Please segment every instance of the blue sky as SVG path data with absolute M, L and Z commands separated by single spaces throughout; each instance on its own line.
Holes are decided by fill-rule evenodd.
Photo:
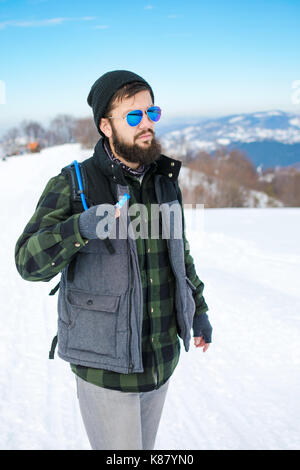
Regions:
M 300 105 L 292 102 L 292 84 L 300 78 L 300 0 L 246 1 L 157 0 L 153 1 L 87 0 L 83 1 L 59 0 L 0 0 L 0 85 L 5 84 L 5 104 L 0 104 L 0 128 L 16 125 L 23 119 L 33 119 L 45 123 L 59 113 L 70 113 L 77 117 L 92 115 L 86 99 L 91 86 L 98 77 L 109 70 L 120 69 L 132 70 L 148 80 L 155 92 L 155 102 L 163 109 L 164 117 L 197 116 L 209 117 L 261 110 L 279 109 L 299 113 Z

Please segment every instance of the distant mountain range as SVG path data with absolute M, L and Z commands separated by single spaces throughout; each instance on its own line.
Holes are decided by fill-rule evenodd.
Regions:
M 166 130 L 159 135 L 165 151 L 179 157 L 184 157 L 188 152 L 194 156 L 201 149 L 213 154 L 217 149 L 225 146 L 229 149 L 235 148 L 245 151 L 255 166 L 270 167 L 294 166 L 299 168 L 300 158 L 300 115 L 275 110 L 271 111 L 232 115 L 215 119 L 210 119 L 190 125 L 177 126 L 175 131 Z

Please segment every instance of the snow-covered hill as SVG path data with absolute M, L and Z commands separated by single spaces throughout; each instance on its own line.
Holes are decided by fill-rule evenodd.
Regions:
M 255 164 L 262 164 L 270 166 L 286 166 L 300 161 L 300 115 L 277 111 L 270 111 L 235 115 L 231 115 L 216 119 L 212 119 L 170 132 L 164 133 L 160 138 L 165 150 L 182 157 L 188 152 L 194 153 L 202 149 L 212 154 L 218 148 L 223 146 L 240 148 L 248 153 Z
M 210 309 L 209 314 L 213 327 L 213 343 L 205 354 L 192 346 L 187 354 L 182 347 L 180 362 L 172 378 L 157 438 L 155 449 L 300 449 L 300 377 L 299 319 L 300 303 L 299 277 L 300 273 L 300 209 L 276 208 L 272 209 L 218 209 L 186 211 L 187 233 L 198 274 L 205 284 L 205 296 Z M 14 263 L 14 245 L 34 210 L 40 195 L 49 178 L 59 173 L 61 168 L 75 159 L 82 160 L 92 154 L 75 144 L 50 148 L 39 154 L 11 158 L 0 162 L 2 208 L 0 217 L 1 225 L 1 293 L 0 364 L 0 449 L 90 449 L 81 420 L 73 375 L 67 363 L 56 357 L 52 362 L 47 357 L 52 338 L 56 331 L 56 298 L 48 296 L 49 290 L 57 284 L 58 277 L 47 283 L 32 283 L 23 281 L 17 272 Z

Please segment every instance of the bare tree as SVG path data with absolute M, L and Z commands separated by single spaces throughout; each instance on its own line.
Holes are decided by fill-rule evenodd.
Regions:
M 195 159 L 186 165 L 188 168 L 202 173 L 202 177 L 199 177 L 199 185 L 190 185 L 187 181 L 187 186 L 194 188 L 185 190 L 185 196 L 189 203 L 192 201 L 198 203 L 203 203 L 207 207 L 245 207 L 247 204 L 247 193 L 246 189 L 255 189 L 257 185 L 258 176 L 254 166 L 247 156 L 238 150 L 231 150 L 229 153 L 225 147 L 217 149 L 214 156 L 204 151 L 199 151 Z
M 88 148 L 93 148 L 99 139 L 100 135 L 97 130 L 92 118 L 82 118 L 76 120 L 76 124 L 74 134 L 77 142 L 81 143 L 83 147 Z
M 2 137 L 1 141 L 4 143 L 8 142 L 13 143 L 14 143 L 18 136 L 19 138 L 20 134 L 20 130 L 16 127 L 12 127 L 14 128 L 10 128 Z
M 42 141 L 44 138 L 45 134 L 45 130 L 41 124 L 35 121 L 31 121 L 23 120 L 21 124 L 22 133 L 26 137 L 28 141 Z
M 60 114 L 55 117 L 50 123 L 49 132 L 50 130 L 53 139 L 55 139 L 55 145 L 58 145 L 67 143 L 71 143 L 75 142 L 75 135 L 76 119 L 69 115 L 64 114 Z
M 17 153 L 17 140 L 19 136 L 20 138 L 20 131 L 17 127 L 13 127 L 8 130 L 2 137 L 1 142 L 1 146 L 2 150 L 1 153 L 5 155 L 12 155 Z
M 286 206 L 293 207 L 300 207 L 300 171 L 294 168 L 283 168 L 276 171 L 274 175 L 272 182 L 272 187 L 275 197 L 282 200 Z
M 48 129 L 49 130 L 46 130 L 44 139 L 45 145 L 46 147 L 57 145 L 57 135 L 52 131 Z
M 207 175 L 214 175 L 214 169 L 215 163 L 213 159 L 209 153 L 204 151 L 199 151 L 197 154 L 196 158 L 192 159 L 186 166 L 197 171 L 201 171 Z
M 216 175 L 218 178 L 228 182 L 234 182 L 244 186 L 245 187 L 255 189 L 257 188 L 258 175 L 255 168 L 253 164 L 247 156 L 243 153 L 236 149 L 229 151 L 229 153 L 225 154 L 220 153 L 216 154 L 215 161 L 216 166 L 215 171 Z

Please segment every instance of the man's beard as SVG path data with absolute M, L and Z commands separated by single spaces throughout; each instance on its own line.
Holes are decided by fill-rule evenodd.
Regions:
M 148 130 L 142 134 L 151 133 L 153 136 L 151 140 L 151 144 L 144 148 L 135 143 L 133 144 L 127 144 L 118 138 L 117 134 L 115 130 L 112 125 L 112 141 L 116 154 L 123 158 L 128 162 L 133 163 L 138 163 L 141 165 L 147 165 L 153 162 L 158 159 L 161 153 L 161 145 L 155 137 L 153 132 Z

